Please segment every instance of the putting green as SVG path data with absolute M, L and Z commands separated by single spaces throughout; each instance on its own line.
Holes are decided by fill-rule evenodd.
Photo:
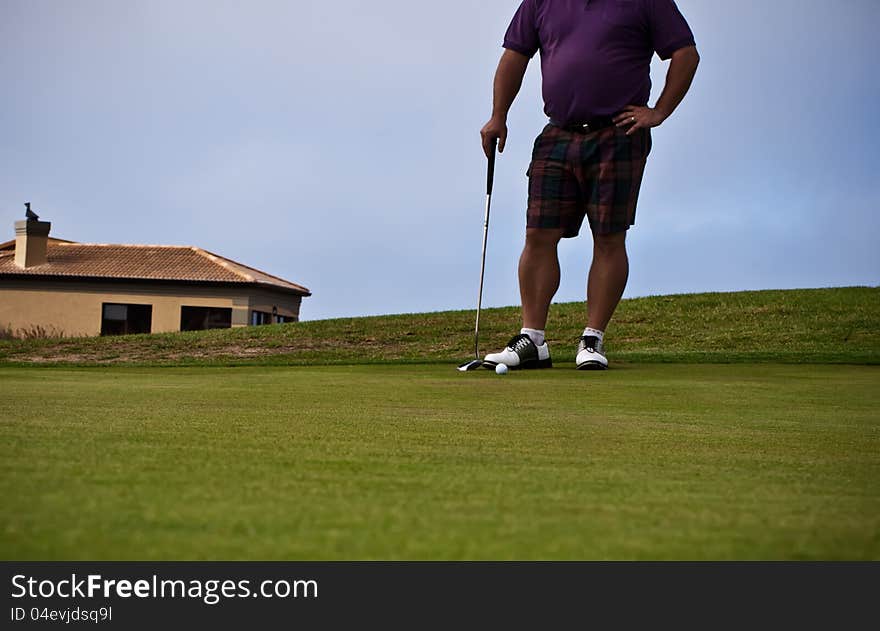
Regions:
M 625 364 L 605 373 L 581 373 L 566 365 L 552 370 L 498 376 L 489 371 L 460 374 L 451 366 L 364 366 L 208 368 L 0 368 L 0 455 L 2 502 L 0 557 L 12 559 L 880 559 L 880 368 L 871 366 Z

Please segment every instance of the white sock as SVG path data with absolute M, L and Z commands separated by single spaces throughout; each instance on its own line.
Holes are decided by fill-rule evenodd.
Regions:
M 596 336 L 601 343 L 604 339 L 604 332 L 599 330 L 588 327 L 584 329 L 583 336 Z
M 532 341 L 536 346 L 540 346 L 544 344 L 545 338 L 545 330 L 538 330 L 527 328 L 521 328 L 521 334 L 525 334 L 529 336 Z

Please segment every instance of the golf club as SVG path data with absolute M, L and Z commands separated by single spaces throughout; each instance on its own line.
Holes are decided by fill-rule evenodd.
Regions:
M 494 177 L 494 171 L 496 151 L 496 141 L 493 140 L 488 158 L 487 181 L 487 190 L 483 231 L 480 279 L 476 312 L 474 340 L 474 359 L 459 365 L 457 369 L 462 372 L 474 370 L 481 368 L 483 363 L 479 351 L 479 330 L 481 306 L 484 278 L 487 243 L 491 199 Z

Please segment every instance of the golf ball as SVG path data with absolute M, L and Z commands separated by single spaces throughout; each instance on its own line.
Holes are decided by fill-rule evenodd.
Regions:
M 496 364 L 495 372 L 499 375 L 503 375 L 508 373 L 508 366 L 502 363 L 497 365 Z

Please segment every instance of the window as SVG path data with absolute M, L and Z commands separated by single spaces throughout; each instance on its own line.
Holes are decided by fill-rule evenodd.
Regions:
M 272 316 L 269 312 L 255 311 L 251 311 L 251 325 L 255 326 L 260 325 L 272 324 Z
M 292 316 L 287 316 L 268 313 L 270 312 L 258 311 L 255 310 L 251 312 L 251 325 L 256 326 L 277 323 L 284 323 L 295 322 L 296 318 Z
M 201 330 L 223 328 L 231 328 L 232 308 L 199 307 L 181 306 L 181 316 L 180 331 L 186 331 Z
M 109 303 L 102 303 L 102 314 L 101 335 L 118 335 L 144 333 L 151 333 L 152 305 Z

